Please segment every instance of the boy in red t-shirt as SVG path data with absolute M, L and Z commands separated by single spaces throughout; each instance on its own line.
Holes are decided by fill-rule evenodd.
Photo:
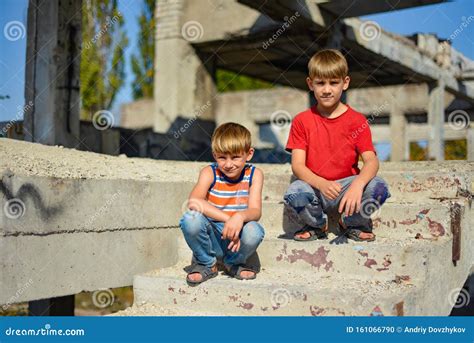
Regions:
M 348 89 L 350 81 L 347 62 L 341 52 L 331 49 L 325 49 L 315 54 L 308 63 L 309 75 L 306 81 L 318 104 L 299 114 L 293 119 L 286 150 L 292 153 L 291 163 L 293 173 L 298 179 L 290 185 L 284 197 L 285 203 L 302 224 L 302 228 L 294 234 L 294 239 L 300 241 L 308 241 L 320 238 L 327 238 L 327 212 L 337 209 L 340 214 L 339 227 L 342 235 L 333 241 L 337 244 L 347 242 L 347 237 L 359 241 L 372 241 L 376 238 L 372 231 L 370 215 L 380 207 L 390 195 L 386 181 L 376 176 L 379 164 L 372 141 L 369 125 L 366 117 L 340 101 L 342 92 Z M 358 168 L 359 155 L 364 160 L 363 169 Z

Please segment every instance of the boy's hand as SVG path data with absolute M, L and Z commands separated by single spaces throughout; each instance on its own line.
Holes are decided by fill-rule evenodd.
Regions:
M 332 200 L 336 199 L 341 191 L 342 187 L 341 184 L 340 184 L 335 181 L 323 180 L 325 181 L 321 181 L 321 183 L 319 187 L 320 192 L 327 198 L 331 200 Z
M 233 252 L 237 252 L 240 248 L 240 239 L 237 239 L 230 242 L 227 248 Z
M 239 213 L 235 213 L 230 219 L 225 222 L 224 227 L 222 234 L 222 239 L 228 239 L 232 241 L 238 240 L 239 238 L 240 231 L 241 231 L 244 224 L 244 222 L 242 217 Z
M 338 211 L 341 213 L 344 211 L 346 216 L 350 216 L 354 213 L 360 211 L 361 205 L 361 200 L 364 187 L 358 184 L 352 183 L 349 187 L 347 191 L 344 195 L 340 203 Z

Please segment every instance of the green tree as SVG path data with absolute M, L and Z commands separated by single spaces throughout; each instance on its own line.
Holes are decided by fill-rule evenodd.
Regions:
M 272 83 L 254 78 L 244 75 L 239 75 L 236 73 L 228 70 L 218 69 L 216 72 L 216 80 L 217 88 L 218 92 L 236 91 L 243 90 L 247 90 L 266 89 L 274 87 Z
M 446 141 L 445 144 L 445 160 L 466 160 L 467 158 L 467 141 L 466 139 L 462 139 L 460 140 L 454 140 Z
M 420 161 L 427 160 L 428 153 L 428 149 L 427 148 L 423 148 L 418 142 L 410 142 L 410 160 L 413 161 Z
M 451 140 L 445 141 L 445 152 L 444 156 L 445 160 L 462 160 L 467 158 L 467 142 L 466 138 L 461 140 Z M 415 161 L 419 161 L 428 160 L 428 147 L 424 148 L 416 142 L 410 142 L 410 160 Z
M 154 16 L 156 0 L 144 0 L 144 6 L 141 14 L 138 19 L 140 30 L 138 37 L 139 54 L 133 54 L 131 60 L 131 65 L 133 73 L 135 76 L 133 83 L 133 99 L 144 98 L 142 97 L 153 98 L 154 59 L 155 53 L 155 20 Z
M 123 14 L 118 11 L 117 0 L 85 0 L 83 4 L 82 27 L 82 43 L 80 74 L 82 107 L 80 119 L 89 120 L 96 111 L 110 109 L 118 92 L 124 83 L 125 75 L 125 61 L 124 50 L 129 43 L 123 27 L 124 23 Z

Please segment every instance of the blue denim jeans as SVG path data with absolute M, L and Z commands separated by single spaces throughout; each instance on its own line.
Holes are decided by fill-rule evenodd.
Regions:
M 301 180 L 297 180 L 291 183 L 284 196 L 285 205 L 289 207 L 298 220 L 310 227 L 319 228 L 323 227 L 327 222 L 327 215 L 328 211 L 337 211 L 339 204 L 350 185 L 356 176 L 354 175 L 335 181 L 341 184 L 342 188 L 337 198 L 333 200 L 327 198 L 321 194 L 319 190 L 314 188 L 307 183 Z M 355 212 L 350 216 L 345 216 L 343 211 L 341 216 L 344 224 L 348 227 L 363 229 L 371 228 L 371 224 L 370 215 L 379 209 L 382 204 L 391 196 L 386 182 L 381 178 L 376 175 L 365 187 L 362 195 L 361 204 L 361 208 L 359 212 Z
M 264 229 L 260 224 L 254 221 L 245 223 L 240 233 L 240 247 L 237 252 L 233 252 L 226 248 L 231 241 L 221 239 L 224 223 L 215 221 L 196 211 L 187 211 L 180 220 L 180 226 L 186 241 L 193 253 L 193 259 L 198 263 L 210 267 L 214 265 L 218 258 L 222 258 L 225 265 L 228 266 L 245 264 L 248 258 L 254 253 L 264 237 Z

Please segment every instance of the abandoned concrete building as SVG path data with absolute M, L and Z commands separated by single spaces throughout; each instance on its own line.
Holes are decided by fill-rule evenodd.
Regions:
M 374 23 L 361 20 L 358 16 L 442 2 L 438 0 L 401 0 L 393 7 L 384 1 L 376 3 L 322 0 L 314 1 L 219 1 L 157 0 L 154 98 L 141 100 L 122 106 L 120 125 L 99 131 L 93 124 L 79 121 L 79 60 L 81 45 L 81 1 L 52 0 L 47 2 L 29 0 L 25 100 L 27 107 L 22 125 L 8 125 L 8 139 L 0 139 L 1 203 L 6 210 L 14 202 L 21 211 L 0 217 L 1 304 L 29 301 L 31 313 L 71 314 L 71 296 L 79 292 L 134 285 L 135 305 L 119 314 L 128 315 L 450 315 L 460 296 L 471 297 L 464 285 L 474 270 L 472 214 L 474 128 L 470 123 L 474 115 L 474 62 L 450 46 L 449 42 L 424 32 L 408 38 L 384 31 Z M 314 103 L 305 83 L 307 61 L 312 54 L 323 47 L 339 48 L 348 59 L 352 82 L 345 100 L 367 116 L 375 143 L 391 143 L 391 162 L 382 162 L 379 174 L 388 182 L 392 196 L 382 210 L 372 217 L 377 236 L 375 243 L 334 246 L 318 241 L 303 245 L 280 236 L 295 230 L 280 200 L 292 177 L 288 154 L 283 150 L 292 117 Z M 259 250 L 262 270 L 253 284 L 221 277 L 192 289 L 187 287 L 182 269 L 191 258 L 177 223 L 200 168 L 211 159 L 209 138 L 216 125 L 228 121 L 236 121 L 251 129 L 257 151 L 256 162 L 274 162 L 260 165 L 266 176 L 262 222 L 267 235 Z M 272 89 L 217 93 L 215 71 L 221 68 L 276 84 Z M 467 139 L 467 161 L 443 161 L 445 140 Z M 430 162 L 409 162 L 409 142 L 427 140 Z M 42 59 L 34 58 L 41 48 Z

